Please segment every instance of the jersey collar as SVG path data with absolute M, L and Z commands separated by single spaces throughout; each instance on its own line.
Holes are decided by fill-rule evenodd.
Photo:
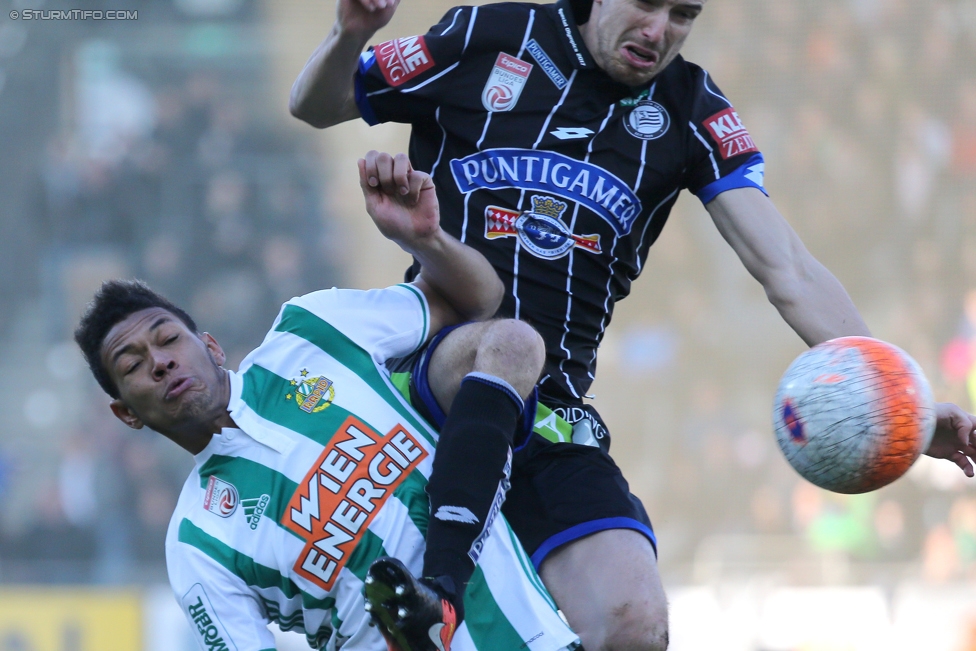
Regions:
M 581 34 L 576 23 L 570 0 L 558 0 L 555 5 L 555 20 L 566 52 L 576 69 L 595 70 L 601 70 L 586 47 Z M 663 72 L 642 86 L 634 88 L 630 88 L 618 82 L 613 82 L 619 86 L 625 96 L 630 95 L 636 97 L 651 86 L 654 82 Z M 680 58 L 680 54 L 668 67 L 670 67 Z
M 587 48 L 579 31 L 573 11 L 569 0 L 558 0 L 555 5 L 555 12 L 558 29 L 567 54 L 576 69 L 594 69 L 598 68 Z
M 227 370 L 230 381 L 230 399 L 227 407 L 231 417 L 243 433 L 255 441 L 268 447 L 281 454 L 285 454 L 291 450 L 295 444 L 293 440 L 283 433 L 270 428 L 258 418 L 242 399 L 243 385 L 243 379 L 241 375 L 233 371 Z

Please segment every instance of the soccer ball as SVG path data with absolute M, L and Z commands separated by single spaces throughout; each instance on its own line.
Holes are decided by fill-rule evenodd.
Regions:
M 840 493 L 863 493 L 882 487 L 902 476 L 931 443 L 936 424 L 935 407 L 930 387 L 918 364 L 906 353 L 894 345 L 869 337 L 842 337 L 822 343 L 801 354 L 788 368 L 780 381 L 773 408 L 773 419 L 777 441 L 787 460 L 800 475 L 821 488 Z

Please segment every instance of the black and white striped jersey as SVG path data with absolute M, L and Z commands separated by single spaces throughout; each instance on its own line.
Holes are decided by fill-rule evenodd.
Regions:
M 437 187 L 444 230 L 482 252 L 498 271 L 508 291 L 499 314 L 525 319 L 542 332 L 548 350 L 544 395 L 577 401 L 593 381 L 598 347 L 617 300 L 626 296 L 681 189 L 686 187 L 706 203 L 725 190 L 742 187 L 763 188 L 763 158 L 733 108 L 704 70 L 678 57 L 646 87 L 634 89 L 614 81 L 597 67 L 584 45 L 566 0 L 552 5 L 509 3 L 454 8 L 426 34 L 383 42 L 363 53 L 355 82 L 357 104 L 364 119 L 371 124 L 390 121 L 411 123 L 410 156 L 416 168 L 431 172 Z

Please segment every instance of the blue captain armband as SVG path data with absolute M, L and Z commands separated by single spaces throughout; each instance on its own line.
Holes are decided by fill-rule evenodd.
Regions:
M 704 205 L 710 202 L 721 193 L 729 190 L 746 187 L 756 188 L 769 196 L 763 184 L 764 178 L 764 158 L 760 152 L 752 156 L 742 165 L 730 173 L 707 185 L 695 193 Z
M 354 83 L 355 101 L 361 116 L 364 121 L 372 127 L 380 122 L 370 104 L 365 86 L 365 77 L 370 68 L 375 64 L 375 57 L 372 47 L 368 50 L 363 52 L 360 56 L 357 72 L 354 76 Z

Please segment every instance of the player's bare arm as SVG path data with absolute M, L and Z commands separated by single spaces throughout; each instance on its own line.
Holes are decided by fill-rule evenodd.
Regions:
M 716 225 L 752 275 L 762 284 L 770 300 L 787 322 L 809 346 L 841 336 L 871 336 L 868 328 L 842 285 L 804 246 L 797 235 L 767 197 L 757 190 L 742 188 L 722 193 L 706 206 Z M 952 461 L 971 477 L 975 474 L 970 459 L 976 457 L 976 418 L 952 403 L 940 403 L 937 407 L 937 430 L 926 455 Z
M 430 305 L 432 334 L 443 327 L 464 321 L 486 319 L 494 314 L 503 299 L 504 287 L 493 267 L 480 253 L 456 240 L 441 229 L 438 203 L 433 182 L 427 174 L 414 170 L 405 154 L 393 156 L 372 151 L 359 161 L 360 184 L 366 201 L 367 211 L 382 234 L 412 255 L 422 264 L 423 271 L 414 283 L 424 292 Z M 394 182 L 394 177 L 400 177 L 400 182 Z
M 353 80 L 360 54 L 372 36 L 389 22 L 400 0 L 338 0 L 336 21 L 327 37 L 314 51 L 295 81 L 291 90 L 289 106 L 291 114 L 317 128 L 324 128 L 359 117 L 360 113 L 355 103 Z
M 732 247 L 751 275 L 761 283 L 770 301 L 796 333 L 810 346 L 841 336 L 871 336 L 868 328 L 843 286 L 806 248 L 796 233 L 768 198 L 756 188 L 740 188 L 722 193 L 705 206 L 723 237 Z

